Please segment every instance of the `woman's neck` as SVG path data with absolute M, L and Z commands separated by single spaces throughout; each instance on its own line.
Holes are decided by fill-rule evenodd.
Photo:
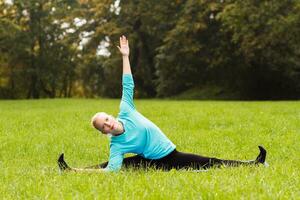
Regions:
M 124 127 L 122 122 L 118 121 L 118 127 L 115 133 L 112 134 L 115 136 L 117 136 L 123 134 L 125 132 Z

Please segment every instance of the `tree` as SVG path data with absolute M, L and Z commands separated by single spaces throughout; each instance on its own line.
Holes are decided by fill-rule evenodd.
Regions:
M 243 63 L 240 64 L 241 71 L 239 83 L 240 85 L 239 89 L 244 91 L 244 95 L 250 98 L 260 99 L 281 98 L 297 98 L 299 89 L 299 41 L 299 17 L 299 2 L 286 0 L 282 1 L 264 1 L 246 0 L 241 1 L 237 0 L 227 5 L 224 10 L 219 16 L 222 23 L 224 32 L 231 33 L 231 42 L 239 47 L 236 52 L 243 57 Z
M 215 56 L 218 50 L 222 37 L 219 33 L 219 29 L 220 25 L 214 19 L 215 15 L 222 9 L 222 3 L 211 1 L 191 1 L 185 1 L 181 7 L 175 20 L 175 25 L 167 33 L 158 49 L 158 53 L 156 56 L 157 61 L 156 65 L 158 77 L 158 96 L 164 96 L 175 95 L 187 89 L 203 83 L 209 80 L 208 74 L 210 69 L 214 66 L 220 64 L 218 60 Z
M 70 96 L 70 89 L 74 75 L 74 68 L 73 64 L 76 63 L 74 54 L 74 50 L 71 45 L 74 40 L 66 39 L 66 30 L 61 28 L 64 17 L 67 15 L 65 11 L 75 5 L 76 1 L 61 1 L 57 2 L 47 1 L 39 1 L 35 0 L 25 1 L 15 0 L 12 5 L 1 4 L 3 10 L 1 23 L 3 27 L 8 23 L 15 31 L 10 35 L 2 31 L 1 35 L 3 47 L 1 51 L 6 53 L 9 57 L 8 66 L 11 70 L 9 76 L 11 84 L 11 93 L 15 95 L 10 97 L 23 97 L 27 89 L 27 98 L 38 98 L 42 96 L 53 97 L 58 96 L 58 90 L 61 95 Z M 13 70 L 18 66 L 18 70 Z

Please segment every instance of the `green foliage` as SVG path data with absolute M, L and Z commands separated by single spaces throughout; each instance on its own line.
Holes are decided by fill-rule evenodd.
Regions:
M 74 70 L 73 65 L 76 58 L 72 49 L 71 42 L 64 39 L 63 35 L 64 33 L 59 24 L 54 22 L 61 20 L 62 14 L 66 8 L 72 4 L 70 1 L 66 2 L 62 1 L 57 2 L 47 1 L 40 2 L 35 0 L 27 1 L 20 1 L 16 0 L 12 5 L 1 5 L 7 14 L 3 14 L 4 20 L 0 21 L 3 27 L 9 21 L 11 27 L 17 27 L 10 33 L 4 31 L 0 33 L 2 47 L 0 51 L 9 55 L 8 64 L 11 72 L 9 76 L 11 84 L 10 88 L 14 96 L 8 96 L 8 98 L 13 98 L 24 97 L 31 98 L 65 96 L 70 96 L 70 89 L 74 76 Z M 55 17 L 53 13 L 57 14 Z
M 231 41 L 234 45 L 238 45 L 236 52 L 241 55 L 243 59 L 239 66 L 245 71 L 240 73 L 242 78 L 239 82 L 246 94 L 251 98 L 294 98 L 298 96 L 299 89 L 299 60 L 299 39 L 297 36 L 300 30 L 299 21 L 300 18 L 299 1 L 261 1 L 248 0 L 244 1 L 234 1 L 226 6 L 221 14 L 217 18 L 222 21 L 223 31 L 231 33 Z
M 120 80 L 122 72 L 122 62 L 117 47 L 119 38 L 123 33 L 129 38 L 131 50 L 130 59 L 135 80 L 137 97 L 166 97 L 175 96 L 193 88 L 217 87 L 228 88 L 238 94 L 238 99 L 300 99 L 300 40 L 298 36 L 300 32 L 300 1 L 285 0 L 281 1 L 234 0 L 226 1 L 208 1 L 178 0 L 174 1 L 160 0 L 143 1 L 133 0 L 129 1 L 65 0 L 60 1 L 46 0 L 41 1 L 35 0 L 15 0 L 11 5 L 0 1 L 0 69 L 0 98 L 25 98 L 91 96 L 120 97 Z M 99 49 L 104 48 L 109 54 L 99 54 Z
M 99 133 L 90 126 L 90 119 L 96 111 L 105 111 L 114 115 L 118 113 L 119 100 L 83 100 L 75 99 L 66 100 L 0 101 L 1 114 L 0 119 L 0 185 L 0 191 L 2 199 L 157 199 L 297 199 L 299 195 L 300 180 L 299 161 L 299 143 L 300 137 L 299 102 L 252 102 L 174 101 L 140 100 L 136 101 L 136 106 L 141 113 L 157 124 L 176 145 L 178 150 L 221 158 L 246 160 L 255 158 L 258 153 L 257 145 L 263 145 L 268 151 L 267 160 L 271 167 L 247 167 L 212 169 L 206 172 L 178 171 L 162 172 L 164 171 L 124 169 L 119 173 L 95 174 L 58 174 L 56 159 L 61 152 L 65 152 L 65 157 L 71 166 L 78 167 L 90 166 L 106 161 L 109 153 L 109 139 Z
M 174 96 L 172 96 L 172 99 L 190 100 L 194 99 L 215 100 L 230 100 L 234 99 L 237 100 L 240 98 L 241 94 L 240 94 L 236 91 L 232 91 L 230 88 L 222 87 L 218 85 L 209 84 L 207 85 L 197 86 L 190 89 L 186 90 L 178 95 Z
M 215 3 L 203 1 L 186 1 L 178 14 L 175 25 L 172 29 L 167 32 L 162 44 L 158 49 L 157 62 L 158 86 L 158 92 L 159 96 L 166 96 L 173 95 L 190 87 L 196 84 L 201 84 L 206 80 L 205 76 L 212 56 L 209 47 L 212 46 L 216 37 L 211 37 L 212 34 L 218 37 L 215 31 L 215 26 L 218 26 L 212 22 L 209 17 L 213 12 L 217 12 L 216 8 L 214 7 Z

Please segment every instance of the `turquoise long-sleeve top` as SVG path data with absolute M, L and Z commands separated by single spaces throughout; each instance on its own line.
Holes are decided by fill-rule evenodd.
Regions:
M 122 97 L 120 105 L 120 111 L 117 118 L 123 125 L 125 131 L 120 135 L 116 136 L 112 136 L 110 142 L 110 152 L 109 161 L 105 171 L 117 171 L 121 168 L 124 156 L 124 154 L 128 153 L 132 153 L 137 154 L 145 158 L 150 159 L 159 159 L 167 155 L 173 151 L 176 147 L 155 124 L 149 120 L 136 110 L 133 100 L 134 87 L 134 83 L 133 78 L 131 74 L 123 74 L 122 79 L 122 84 L 123 88 L 122 93 Z

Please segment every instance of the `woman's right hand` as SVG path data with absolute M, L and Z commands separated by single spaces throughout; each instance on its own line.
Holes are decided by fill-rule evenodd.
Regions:
M 117 46 L 123 57 L 124 56 L 129 56 L 129 51 L 130 53 L 128 41 L 126 37 L 123 35 L 120 37 L 120 46 Z

